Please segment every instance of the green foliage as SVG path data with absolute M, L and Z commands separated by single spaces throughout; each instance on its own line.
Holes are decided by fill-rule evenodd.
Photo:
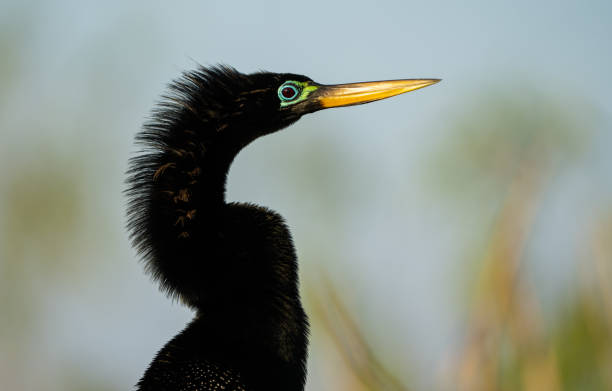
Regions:
M 561 377 L 565 390 L 605 390 L 612 387 L 612 375 L 610 374 L 612 366 L 612 332 L 610 320 L 606 318 L 606 312 L 599 298 L 582 293 L 575 299 L 569 303 L 555 324 L 556 328 L 553 332 L 555 349 Z

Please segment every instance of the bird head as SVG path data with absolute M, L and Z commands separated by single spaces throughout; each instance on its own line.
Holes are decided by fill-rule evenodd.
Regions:
M 320 84 L 305 76 L 296 74 L 263 72 L 243 74 L 230 67 L 219 66 L 212 68 L 203 68 L 198 71 L 188 73 L 172 87 L 191 109 L 198 112 L 198 117 L 205 117 L 218 132 L 223 133 L 247 143 L 260 136 L 274 132 L 289 126 L 306 114 L 324 109 L 368 103 L 425 87 L 437 83 L 440 79 L 406 79 L 331 85 Z

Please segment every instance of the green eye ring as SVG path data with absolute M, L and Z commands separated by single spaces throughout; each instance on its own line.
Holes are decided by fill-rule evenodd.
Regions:
M 291 82 L 286 82 L 279 87 L 278 91 L 278 95 L 279 99 L 283 102 L 289 102 L 299 97 L 300 87 L 295 84 Z

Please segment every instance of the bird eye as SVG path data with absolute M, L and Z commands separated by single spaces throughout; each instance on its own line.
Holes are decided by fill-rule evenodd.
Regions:
M 290 101 L 294 99 L 298 96 L 299 91 L 298 87 L 293 84 L 288 82 L 280 86 L 278 90 L 278 95 L 282 102 L 283 101 Z

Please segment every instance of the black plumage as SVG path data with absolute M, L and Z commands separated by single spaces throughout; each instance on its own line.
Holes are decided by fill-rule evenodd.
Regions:
M 304 114 L 328 107 L 362 103 L 383 97 L 329 103 L 331 98 L 354 96 L 346 91 L 347 86 L 322 86 L 303 76 L 262 72 L 246 75 L 224 65 L 185 73 L 169 86 L 169 92 L 155 110 L 151 119 L 137 136 L 143 152 L 130 161 L 128 184 L 128 225 L 134 245 L 142 255 L 146 269 L 169 295 L 185 303 L 196 311 L 195 319 L 159 352 L 138 385 L 138 390 L 209 390 L 282 391 L 303 390 L 306 373 L 308 322 L 300 301 L 296 255 L 290 233 L 281 216 L 271 210 L 251 204 L 225 202 L 226 177 L 232 161 L 241 149 L 260 136 L 277 131 L 293 123 Z

